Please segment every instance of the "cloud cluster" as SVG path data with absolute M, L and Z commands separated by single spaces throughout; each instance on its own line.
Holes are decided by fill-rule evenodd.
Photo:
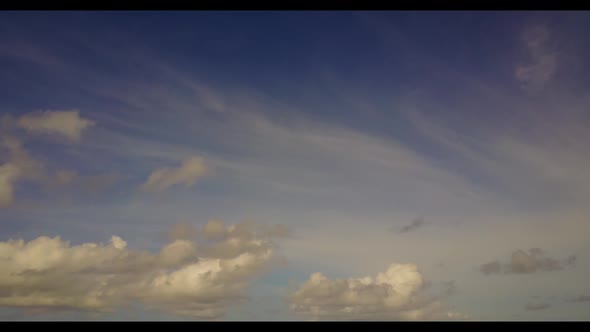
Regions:
M 204 176 L 208 173 L 208 168 L 202 157 L 193 156 L 185 160 L 179 167 L 173 168 L 168 167 L 156 170 L 150 174 L 146 182 L 143 184 L 142 189 L 148 191 L 162 191 L 170 187 L 177 185 L 182 185 L 189 187 L 195 184 L 197 180 Z
M 502 263 L 497 260 L 480 265 L 480 271 L 486 275 L 495 274 L 521 274 L 538 272 L 543 271 L 548 271 L 561 270 L 567 267 L 575 265 L 576 256 L 572 255 L 561 261 L 556 259 L 545 256 L 544 251 L 538 248 L 533 248 L 528 251 L 528 253 L 522 250 L 518 250 L 512 253 L 510 261 L 506 263 Z
M 443 304 L 438 299 L 427 299 L 421 292 L 425 285 L 423 277 L 415 264 L 392 264 L 385 272 L 379 273 L 374 277 L 339 279 L 332 280 L 320 273 L 315 273 L 291 295 L 291 309 L 298 313 L 310 315 L 316 318 L 373 320 L 416 320 L 439 319 L 460 319 L 466 317 L 458 313 L 445 311 Z
M 43 162 L 29 154 L 19 137 L 18 129 L 22 129 L 29 134 L 37 134 L 42 133 L 59 134 L 74 141 L 78 141 L 83 130 L 94 124 L 91 120 L 81 118 L 78 111 L 45 111 L 25 114 L 16 119 L 9 116 L 3 116 L 0 121 L 0 208 L 11 206 L 14 200 L 15 185 L 20 181 L 32 181 L 48 183 L 63 182 L 70 179 L 72 174 L 57 174 L 55 180 L 47 173 Z
M 10 116 L 3 116 L 0 120 L 0 149 L 7 158 L 0 157 L 0 208 L 12 205 L 14 198 L 15 186 L 19 181 L 28 180 L 34 180 L 52 189 L 70 187 L 74 186 L 88 192 L 94 192 L 112 184 L 117 178 L 117 174 L 82 175 L 72 170 L 62 169 L 51 172 L 45 169 L 45 165 L 39 160 L 30 155 L 23 145 L 22 132 L 30 135 L 43 134 L 58 135 L 76 143 L 81 139 L 82 133 L 90 127 L 95 125 L 95 121 L 81 117 L 78 110 L 67 111 L 57 110 L 27 113 L 17 118 Z M 143 191 L 162 191 L 176 185 L 192 186 L 200 178 L 210 173 L 210 169 L 202 157 L 193 156 L 185 160 L 182 164 L 175 168 L 164 168 L 153 171 L 142 186 Z
M 74 245 L 57 237 L 53 238 L 42 236 L 28 242 L 21 240 L 0 241 L 0 306 L 31 308 L 82 310 L 104 312 L 131 301 L 141 301 L 147 308 L 197 318 L 217 318 L 222 316 L 227 305 L 245 298 L 245 292 L 250 280 L 270 266 L 274 256 L 273 234 L 265 231 L 266 227 L 254 224 L 223 226 L 224 237 L 206 245 L 183 239 L 177 239 L 166 245 L 157 253 L 129 249 L 126 242 L 118 236 L 113 236 L 109 244 L 89 243 Z M 211 222 L 197 232 L 203 234 L 218 222 Z
M 4 158 L 0 157 L 0 208 L 12 205 L 14 198 L 15 185 L 18 181 L 33 180 L 38 180 L 42 178 L 44 173 L 44 167 L 42 162 L 32 157 L 23 147 L 19 140 L 9 136 L 0 136 L 0 150 L 3 154 Z

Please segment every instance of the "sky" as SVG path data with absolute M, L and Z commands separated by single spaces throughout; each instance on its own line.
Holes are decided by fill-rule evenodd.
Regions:
M 282 12 L 183 11 L 17 12 L 0 12 L 0 320 L 435 320 L 588 320 L 590 316 L 590 153 L 590 65 L 589 12 L 318 11 Z

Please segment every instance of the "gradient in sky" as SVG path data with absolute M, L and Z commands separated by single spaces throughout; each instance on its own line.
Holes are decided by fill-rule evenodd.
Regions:
M 590 152 L 590 38 L 590 13 L 582 12 L 2 12 L 0 16 L 0 319 L 7 320 L 585 320 L 590 319 Z

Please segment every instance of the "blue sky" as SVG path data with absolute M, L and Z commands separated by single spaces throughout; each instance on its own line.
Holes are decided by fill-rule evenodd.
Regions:
M 587 152 L 590 42 L 583 33 L 590 28 L 590 16 L 584 12 L 211 12 L 3 12 L 0 17 L 0 265 L 0 314 L 7 319 L 37 319 L 422 320 L 586 320 L 589 314 L 588 211 L 590 157 Z

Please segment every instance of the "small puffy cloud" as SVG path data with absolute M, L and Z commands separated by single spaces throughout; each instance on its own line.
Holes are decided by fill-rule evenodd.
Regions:
M 187 187 L 193 186 L 196 182 L 199 179 L 207 174 L 209 170 L 203 158 L 194 156 L 184 161 L 179 167 L 173 168 L 164 168 L 156 170 L 152 172 L 145 183 L 143 184 L 142 189 L 148 191 L 162 191 L 170 187 L 177 185 L 183 185 Z
M 528 65 L 520 66 L 516 69 L 515 74 L 516 78 L 523 83 L 525 88 L 533 90 L 539 90 L 544 84 L 548 82 L 553 75 L 556 65 L 556 59 L 554 55 L 548 54 L 539 56 L 534 63 Z
M 72 110 L 70 111 L 45 111 L 26 114 L 20 117 L 17 122 L 18 126 L 31 133 L 38 134 L 57 134 L 65 137 L 73 141 L 78 141 L 81 137 L 82 132 L 89 127 L 95 124 L 95 122 L 81 117 L 79 110 Z
M 273 261 L 274 246 L 270 239 L 254 235 L 247 240 L 244 236 L 235 236 L 228 230 L 226 239 L 204 246 L 198 246 L 195 242 L 183 239 L 174 240 L 155 253 L 130 249 L 121 237 L 113 236 L 108 244 L 98 243 L 88 243 L 74 245 L 57 237 L 53 238 L 42 236 L 27 242 L 23 240 L 10 240 L 0 243 L 0 307 L 41 308 L 45 310 L 83 310 L 97 312 L 111 311 L 118 306 L 138 301 L 144 304 L 147 308 L 189 317 L 210 319 L 222 317 L 227 306 L 246 299 L 246 291 L 252 279 L 269 267 Z M 216 255 L 217 248 L 232 247 L 233 251 L 223 251 L 223 255 Z M 256 233 L 256 227 L 250 227 L 251 233 Z M 236 228 L 240 225 L 232 225 L 226 228 Z
M 544 251 L 538 248 L 533 248 L 528 251 L 528 253 L 522 250 L 517 250 L 512 253 L 509 261 L 505 263 L 502 263 L 498 260 L 483 264 L 480 267 L 480 271 L 486 275 L 503 273 L 506 274 L 523 274 L 544 271 L 549 271 L 560 270 L 574 265 L 576 260 L 576 256 L 572 255 L 561 261 L 553 258 L 547 257 Z
M 525 308 L 528 311 L 536 311 L 545 310 L 551 307 L 551 305 L 547 303 L 530 303 L 526 305 Z
M 421 292 L 425 285 L 423 277 L 415 264 L 392 264 L 385 272 L 379 273 L 373 277 L 369 276 L 361 278 L 337 279 L 331 279 L 320 273 L 313 273 L 308 280 L 292 293 L 290 298 L 292 310 L 298 313 L 309 315 L 316 318 L 337 319 L 348 319 L 407 320 L 448 319 L 457 319 L 466 318 L 466 316 L 456 313 L 446 311 L 438 299 L 427 299 Z
M 112 236 L 111 241 L 112 245 L 117 249 L 119 249 L 121 250 L 126 248 L 128 243 L 118 236 Z
M 522 36 L 522 39 L 530 58 L 528 63 L 517 66 L 514 74 L 516 79 L 521 82 L 525 89 L 531 91 L 537 91 L 544 87 L 552 78 L 557 68 L 557 60 L 556 53 L 551 51 L 548 47 L 548 43 L 550 35 L 549 30 L 543 26 L 534 26 L 526 28 Z
M 405 233 L 416 230 L 417 229 L 424 226 L 425 224 L 425 222 L 423 218 L 415 218 L 410 224 L 406 225 L 405 225 L 398 230 L 398 233 Z

